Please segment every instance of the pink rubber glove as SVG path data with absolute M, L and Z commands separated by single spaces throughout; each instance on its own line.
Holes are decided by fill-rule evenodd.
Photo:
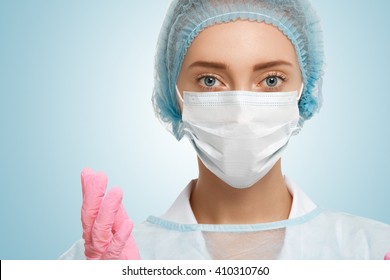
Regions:
M 384 260 L 390 260 L 390 252 L 387 252 L 389 253 L 385 253 L 387 254 L 385 255 Z
M 85 168 L 81 174 L 81 179 L 83 199 L 81 212 L 81 216 L 83 231 L 83 238 L 85 242 L 85 255 L 87 259 L 141 259 L 134 239 L 131 234 L 133 226 L 132 222 L 128 217 L 122 203 L 122 199 L 123 195 L 122 190 L 118 187 L 112 189 L 104 196 L 107 186 L 108 179 L 104 173 L 98 173 L 94 174 L 93 170 L 89 168 Z

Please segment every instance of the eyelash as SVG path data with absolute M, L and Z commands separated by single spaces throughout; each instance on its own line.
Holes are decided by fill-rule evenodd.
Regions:
M 211 74 L 202 74 L 195 77 L 197 78 L 195 78 L 199 85 L 203 88 L 207 90 L 210 90 L 214 88 L 215 87 L 219 87 L 217 86 L 209 87 L 202 85 L 202 83 L 200 81 L 205 78 L 210 77 L 211 77 L 215 79 L 220 83 L 223 84 L 223 82 L 221 82 L 221 80 L 217 75 L 213 74 L 209 73 Z
M 269 72 L 271 73 L 267 73 L 267 76 L 258 84 L 264 83 L 267 79 L 272 77 L 276 77 L 282 81 L 283 82 L 287 81 L 288 77 L 285 75 L 281 73 L 277 72 Z M 269 89 L 274 90 L 278 89 L 281 85 L 277 85 L 279 86 L 273 87 L 265 86 Z
M 210 74 L 203 74 L 196 76 L 196 80 L 201 87 L 207 90 L 210 90 L 218 86 L 209 87 L 205 86 L 201 83 L 201 80 L 208 77 L 211 77 L 215 79 L 220 83 L 223 84 L 221 81 L 220 77 L 217 76 L 217 75 L 209 73 Z M 271 73 L 267 73 L 267 75 L 264 79 L 260 81 L 259 85 L 265 82 L 268 78 L 272 77 L 276 77 L 282 81 L 282 82 L 286 82 L 288 79 L 288 77 L 282 73 L 278 72 L 269 72 Z M 279 86 L 273 87 L 266 86 L 268 90 L 273 90 L 280 89 L 278 88 L 282 85 L 277 85 Z

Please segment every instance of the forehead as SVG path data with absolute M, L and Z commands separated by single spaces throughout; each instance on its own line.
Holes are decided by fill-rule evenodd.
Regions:
M 207 28 L 198 34 L 190 46 L 184 59 L 184 64 L 190 63 L 196 60 L 200 60 L 219 61 L 235 65 L 241 62 L 253 62 L 254 64 L 271 60 L 284 60 L 293 63 L 298 63 L 294 46 L 291 42 L 279 29 L 272 25 L 251 21 L 238 20 L 233 22 L 217 24 Z

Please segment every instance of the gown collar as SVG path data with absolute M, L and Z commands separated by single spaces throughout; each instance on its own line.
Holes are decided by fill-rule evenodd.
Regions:
M 180 224 L 198 224 L 193 212 L 189 201 L 192 189 L 195 184 L 196 180 L 191 180 L 185 188 L 179 195 L 172 205 L 165 214 L 163 214 L 160 218 L 168 221 Z M 298 185 L 285 176 L 284 178 L 287 186 L 288 190 L 293 198 L 292 205 L 288 219 L 292 219 L 300 217 L 305 215 L 317 208 L 316 204 L 308 197 Z

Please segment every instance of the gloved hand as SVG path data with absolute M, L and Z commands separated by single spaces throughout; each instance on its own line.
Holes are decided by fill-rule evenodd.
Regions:
M 390 260 L 390 252 L 387 252 L 389 253 L 385 253 L 387 254 L 385 255 L 384 260 Z
M 85 242 L 85 255 L 87 259 L 140 259 L 139 252 L 134 239 L 131 234 L 133 226 L 132 222 L 128 217 L 122 203 L 122 199 L 123 195 L 122 190 L 118 187 L 112 189 L 105 195 L 108 180 L 106 175 L 100 172 L 95 174 L 91 168 L 85 168 L 81 174 L 81 179 L 83 199 L 81 214 L 83 232 L 82 236 Z

